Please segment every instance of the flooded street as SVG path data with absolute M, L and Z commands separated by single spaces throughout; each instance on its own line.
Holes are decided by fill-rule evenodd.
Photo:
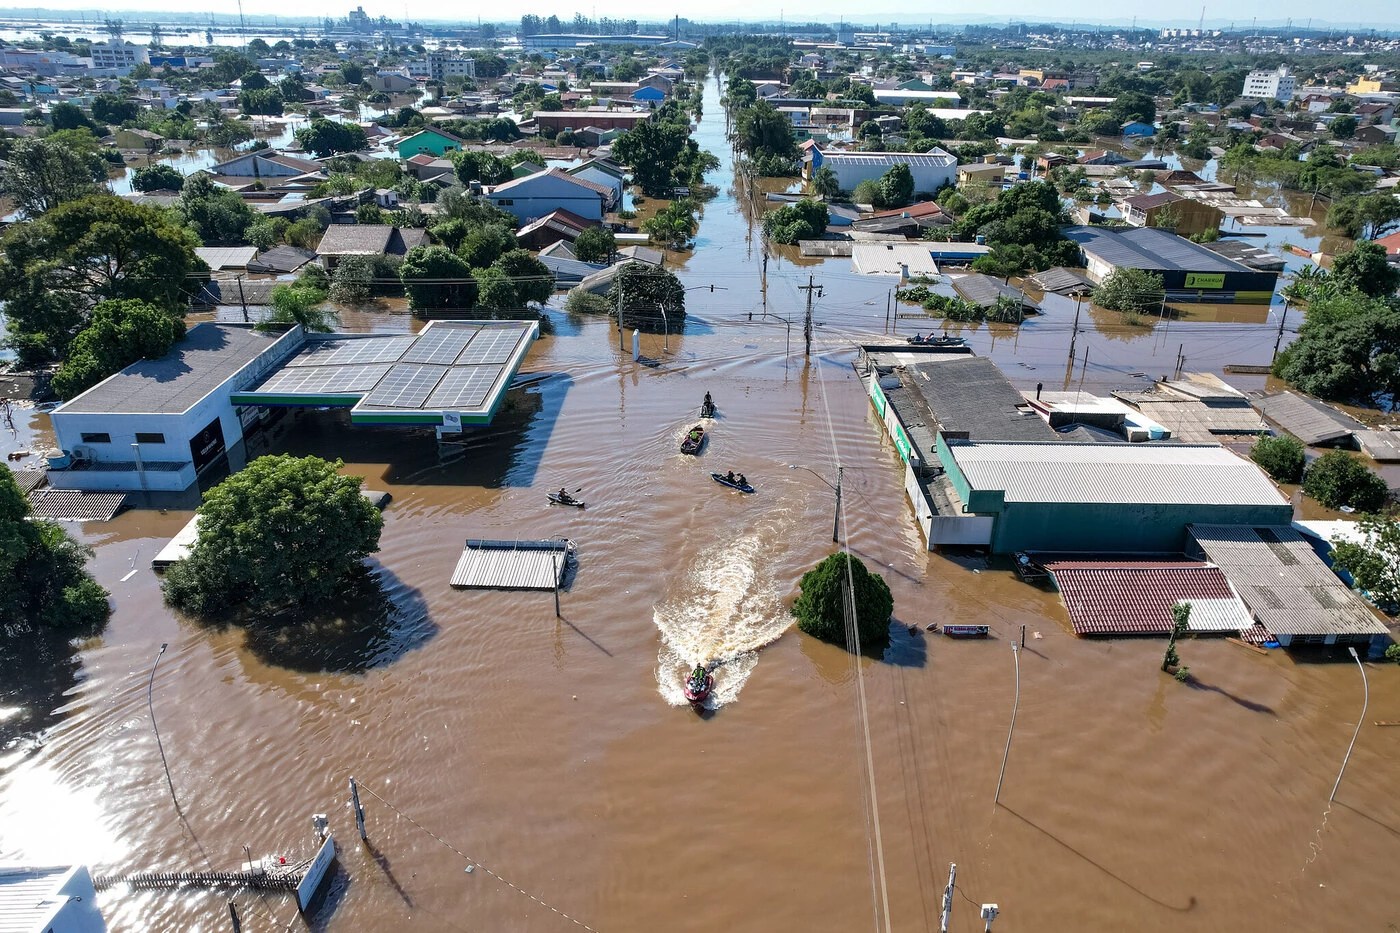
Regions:
M 190 510 L 133 510 L 82 532 L 116 608 L 105 634 L 80 649 L 0 656 L 0 857 L 41 864 L 78 860 L 104 875 L 163 869 L 236 869 L 245 852 L 309 855 L 311 813 L 328 812 L 340 846 L 340 873 L 309 929 L 565 931 L 875 929 L 884 888 L 893 931 L 934 930 L 949 862 L 959 864 L 952 930 L 979 931 L 978 904 L 999 903 L 998 929 L 1183 931 L 1386 930 L 1400 924 L 1400 907 L 1377 890 L 1382 868 L 1400 858 L 1400 731 L 1370 724 L 1400 718 L 1395 666 L 1370 665 L 1370 709 L 1334 805 L 1326 802 L 1362 704 L 1357 666 L 1191 639 L 1179 649 L 1199 683 L 1180 685 L 1159 672 L 1160 640 L 1079 641 L 1058 599 L 978 556 L 928 554 L 902 495 L 903 470 L 851 370 L 855 343 L 884 334 L 890 279 L 856 275 L 841 258 L 817 266 L 770 258 L 765 309 L 757 231 L 735 197 L 718 89 L 710 82 L 697 139 L 722 158 L 720 196 L 705 204 L 697 252 L 681 264 L 690 315 L 682 332 L 641 336 L 655 369 L 634 365 L 612 321 L 556 315 L 557 335 L 541 339 L 522 368 L 540 377 L 445 462 L 431 434 L 350 426 L 333 413 L 290 414 L 273 428 L 274 449 L 338 457 L 371 488 L 393 493 L 375 565 L 378 587 L 350 617 L 252 633 L 183 620 L 164 607 L 149 559 L 190 519 Z M 1126 386 L 1170 371 L 1182 344 L 1188 370 L 1269 361 L 1278 317 L 1159 321 L 1132 329 L 1084 308 L 1078 347 L 1089 351 L 1084 387 Z M 884 656 L 859 660 L 788 627 L 797 578 L 831 550 L 836 467 L 844 467 L 842 535 L 892 586 L 897 624 Z M 466 538 L 542 538 L 560 534 L 576 541 L 580 558 L 556 619 L 550 593 L 451 590 L 448 580 Z M 1024 326 L 962 330 L 1019 385 L 1079 383 L 1066 361 L 1075 303 L 1050 296 L 1046 314 Z M 114 931 L 229 929 L 223 894 L 108 891 L 100 901 Z M 288 897 L 237 894 L 245 931 L 283 930 L 296 911 Z M 864 677 L 884 870 L 872 847 L 855 663 Z M 697 716 L 679 695 L 687 668 L 719 657 L 714 710 Z M 1019 708 L 1000 805 L 992 806 L 1014 694 L 1012 643 L 1026 626 Z M 720 410 L 699 458 L 677 451 L 707 390 Z M 996 637 L 977 643 L 907 632 L 908 625 L 984 622 Z M 811 363 L 802 356 L 802 291 L 810 272 L 822 286 Z M 344 800 L 350 775 L 362 782 L 370 847 L 361 847 Z M 147 708 L 147 676 L 164 642 L 152 697 L 171 777 L 168 787 Z M 746 497 L 710 481 L 707 472 L 743 471 L 758 491 Z M 408 318 L 364 315 L 348 328 L 405 329 Z M 548 507 L 544 493 L 565 485 L 588 509 Z

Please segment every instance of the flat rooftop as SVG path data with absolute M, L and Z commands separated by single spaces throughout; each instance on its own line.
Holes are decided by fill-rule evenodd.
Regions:
M 940 430 L 953 433 L 967 433 L 975 441 L 1060 441 L 1059 437 L 1040 416 L 1033 411 L 1021 394 L 989 358 L 960 354 L 937 357 L 906 367 L 902 381 L 922 395 Z
M 250 325 L 215 323 L 201 323 L 190 329 L 163 359 L 137 361 L 57 409 L 54 414 L 75 413 L 98 414 L 112 413 L 179 414 L 187 411 L 288 334 L 258 332 Z
M 532 321 L 495 321 L 485 322 L 433 321 L 416 334 L 381 336 L 332 335 L 311 337 L 305 348 L 256 388 L 234 393 L 233 404 L 291 407 L 325 406 L 350 407 L 353 423 L 394 423 L 445 424 L 444 414 L 451 414 L 470 424 L 488 422 L 538 332 L 538 324 Z
M 975 490 L 1003 490 L 1006 502 L 1290 506 L 1288 502 L 1258 466 L 1217 445 L 1126 443 L 1093 444 L 980 442 L 951 440 L 948 447 L 960 471 Z
M 1159 271 L 1177 271 L 1219 273 L 1251 273 L 1255 270 L 1216 253 L 1164 229 L 1151 227 L 1109 228 L 1096 226 L 1076 225 L 1061 228 L 1066 237 L 1078 243 L 1084 251 L 1115 267 Z

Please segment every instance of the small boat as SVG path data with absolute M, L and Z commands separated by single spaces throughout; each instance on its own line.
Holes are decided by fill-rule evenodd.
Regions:
M 683 692 L 686 699 L 691 703 L 698 706 L 703 704 L 711 694 L 714 684 L 714 678 L 712 673 L 706 673 L 703 683 L 695 681 L 688 677 L 683 685 Z
M 942 632 L 947 636 L 953 638 L 985 638 L 989 636 L 989 626 L 973 624 L 945 624 Z
M 683 454 L 695 455 L 699 453 L 704 443 L 705 437 L 705 432 L 703 426 L 695 425 L 687 434 L 681 444 L 680 449 Z
M 575 499 L 571 497 L 565 498 L 561 497 L 559 493 L 548 493 L 547 496 L 551 503 L 565 506 L 569 506 L 583 509 L 587 506 L 584 501 Z
M 906 338 L 908 344 L 919 346 L 948 347 L 964 346 L 966 342 L 965 338 L 948 335 L 930 335 L 926 337 L 917 334 L 912 337 Z
M 751 494 L 755 492 L 754 487 L 747 482 L 741 483 L 735 480 L 730 480 L 726 475 L 713 472 L 710 475 L 714 481 L 720 484 L 747 494 Z

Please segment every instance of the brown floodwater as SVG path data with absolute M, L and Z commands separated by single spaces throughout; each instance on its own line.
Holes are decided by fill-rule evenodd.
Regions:
M 727 191 L 706 206 L 699 250 L 683 266 L 691 291 L 685 333 L 642 335 L 656 369 L 634 365 L 610 321 L 556 316 L 558 335 L 542 339 L 523 367 L 542 379 L 512 393 L 498 422 L 442 456 L 431 434 L 350 427 L 332 412 L 282 418 L 258 447 L 339 457 L 372 488 L 392 491 L 372 588 L 339 617 L 275 627 L 217 627 L 178 617 L 163 606 L 149 559 L 191 516 L 187 509 L 140 509 L 79 529 L 115 610 L 104 634 L 75 648 L 27 645 L 0 655 L 0 860 L 86 861 L 103 874 L 174 868 L 237 868 L 244 851 L 305 853 L 311 813 L 328 812 L 342 849 L 333 891 L 308 927 L 336 931 L 388 929 L 562 931 L 578 928 L 556 910 L 594 930 L 851 930 L 874 926 L 885 888 L 892 931 L 933 930 L 949 862 L 959 863 L 953 930 L 981 930 L 977 904 L 1000 904 L 998 929 L 1159 931 L 1393 929 L 1400 911 L 1381 891 L 1382 867 L 1400 858 L 1400 805 L 1391 786 L 1400 760 L 1400 731 L 1371 724 L 1400 717 L 1395 668 L 1369 665 L 1370 707 L 1335 803 L 1326 803 L 1363 700 L 1357 665 L 1194 639 L 1179 649 L 1198 682 L 1182 686 L 1159 672 L 1160 640 L 1077 640 L 1058 598 L 978 555 L 927 553 L 904 505 L 901 469 L 850 367 L 856 341 L 882 335 L 889 279 L 855 276 L 844 259 L 821 264 L 814 358 L 801 356 L 801 269 L 770 259 L 766 311 L 747 217 Z M 891 584 L 896 609 L 890 648 L 861 661 L 885 879 L 876 878 L 865 789 L 866 755 L 852 657 L 788 627 L 799 574 L 832 550 L 833 477 L 844 466 L 845 540 Z M 1090 351 L 1085 386 L 1131 385 L 1169 368 L 1183 342 L 1190 370 L 1269 358 L 1276 323 L 1162 321 L 1126 333 L 1093 319 L 1078 339 Z M 465 539 L 562 535 L 579 543 L 579 564 L 555 619 L 551 594 L 451 590 L 447 582 Z M 1064 380 L 1073 302 L 1050 302 L 1043 317 L 1016 328 L 965 329 L 1020 385 Z M 116 891 L 100 896 L 113 930 L 226 930 L 223 895 Z M 729 660 L 718 672 L 716 709 L 696 716 L 678 694 L 685 667 L 717 655 Z M 236 894 L 246 930 L 281 930 L 294 912 L 285 896 Z M 702 457 L 686 458 L 676 448 L 708 389 L 720 408 Z M 1024 625 L 1019 711 L 999 809 L 992 806 L 1013 701 L 1013 644 Z M 946 621 L 988 623 L 994 639 L 960 643 L 906 629 Z M 360 847 L 343 800 L 350 775 L 363 782 L 371 848 Z M 152 696 L 180 812 L 171 801 L 146 704 L 147 675 L 166 641 Z M 743 470 L 759 490 L 745 498 L 708 481 L 707 471 Z M 710 85 L 701 142 L 720 152 L 721 109 Z M 547 507 L 545 490 L 580 487 L 587 511 Z M 33 414 L 5 450 L 43 442 L 46 419 Z M 351 326 L 403 330 L 403 316 L 364 314 Z

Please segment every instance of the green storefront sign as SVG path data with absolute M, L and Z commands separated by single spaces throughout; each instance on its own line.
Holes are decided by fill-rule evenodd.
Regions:
M 877 413 L 883 418 L 886 413 L 887 403 L 878 381 L 878 377 L 872 377 L 870 384 L 870 395 Z
M 907 463 L 909 462 L 912 450 L 912 446 L 902 426 L 897 426 L 894 432 L 893 437 L 894 443 L 903 461 Z
M 1222 289 L 1225 283 L 1225 273 L 1187 273 L 1185 279 L 1185 288 Z

